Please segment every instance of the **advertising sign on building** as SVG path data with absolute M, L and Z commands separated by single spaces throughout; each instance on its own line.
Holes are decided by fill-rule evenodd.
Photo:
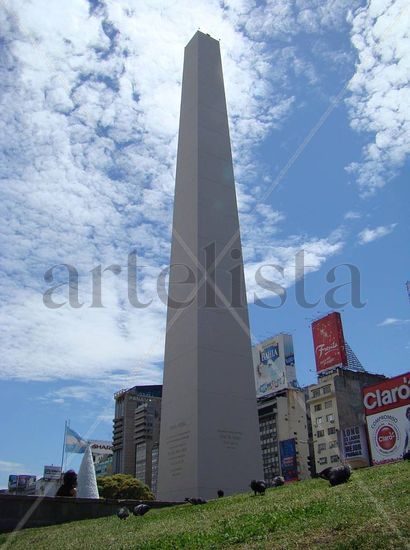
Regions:
M 373 464 L 381 464 L 401 460 L 405 452 L 410 452 L 410 372 L 362 389 L 364 405 Z
M 256 390 L 257 397 L 264 397 L 290 387 L 298 387 L 296 377 L 293 343 L 292 336 L 287 334 L 280 334 L 252 347 Z
M 334 312 L 312 323 L 312 330 L 317 373 L 322 372 L 326 370 L 340 366 L 348 366 L 347 357 L 343 332 L 341 317 L 338 312 Z
M 282 475 L 286 481 L 297 481 L 298 479 L 297 459 L 296 454 L 296 447 L 295 438 L 285 440 L 280 442 L 280 447 L 281 467 Z
M 25 492 L 26 491 L 34 486 L 36 482 L 36 475 L 9 475 L 8 488 L 9 491 Z
M 113 454 L 113 449 L 112 442 L 108 441 L 98 440 L 89 440 L 93 457 L 105 456 L 109 456 Z
M 61 466 L 56 466 L 52 465 L 50 466 L 44 466 L 44 471 L 43 476 L 44 480 L 56 480 L 60 479 L 62 473 L 62 469 Z
M 342 429 L 339 433 L 339 448 L 342 461 L 348 463 L 353 467 L 365 467 L 369 465 L 368 447 L 367 443 L 365 425 L 358 425 Z
M 13 474 L 11 474 L 10 476 L 9 474 L 8 485 L 8 490 L 11 491 L 15 491 L 17 488 L 18 476 Z

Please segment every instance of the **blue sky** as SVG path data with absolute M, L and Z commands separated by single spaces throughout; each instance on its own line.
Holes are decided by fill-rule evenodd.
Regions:
M 350 282 L 349 270 L 341 264 L 352 264 L 360 270 L 362 309 L 352 306 L 349 285 L 338 291 L 346 338 L 368 371 L 394 375 L 408 370 L 410 347 L 410 305 L 404 284 L 410 277 L 408 246 L 410 121 L 409 117 L 410 89 L 409 7 L 405 0 L 372 0 L 368 3 L 353 0 L 197 1 L 75 0 L 65 3 L 42 0 L 6 0 L 0 9 L 0 123 L 1 225 L 0 334 L 1 419 L 0 485 L 4 487 L 9 473 L 41 473 L 44 464 L 59 464 L 65 418 L 83 436 L 105 439 L 111 438 L 114 391 L 137 384 L 161 382 L 166 307 L 156 295 L 156 278 L 169 261 L 171 223 L 183 48 L 198 28 L 220 39 L 234 158 L 252 333 L 255 341 L 284 330 L 293 333 L 299 383 L 315 382 L 310 321 L 330 309 L 323 298 L 333 286 Z M 81 307 L 45 308 L 42 295 L 50 286 L 43 276 L 52 266 L 67 263 L 78 270 Z M 277 264 L 284 268 L 284 277 L 266 267 L 263 273 L 285 287 L 288 295 L 283 307 L 271 309 L 254 306 L 254 294 L 272 306 L 279 301 L 255 284 L 255 273 L 263 264 Z M 138 250 L 140 300 L 153 302 L 146 309 L 132 309 L 127 300 L 126 276 L 127 254 Z M 295 300 L 295 255 L 303 249 L 309 268 L 305 278 L 306 297 L 317 306 L 303 309 Z M 121 266 L 121 274 L 104 273 L 102 293 L 103 308 L 91 308 L 91 269 L 114 264 Z M 54 270 L 55 284 L 66 281 L 65 269 Z M 61 286 L 58 300 L 67 301 L 67 285 Z M 337 265 L 335 283 L 325 277 Z

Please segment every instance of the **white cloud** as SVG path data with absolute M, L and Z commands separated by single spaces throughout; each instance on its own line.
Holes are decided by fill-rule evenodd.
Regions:
M 261 246 L 256 248 L 253 255 L 254 260 L 245 262 L 245 275 L 247 286 L 248 303 L 253 303 L 256 298 L 272 298 L 276 295 L 270 290 L 261 286 L 256 276 L 257 271 L 265 280 L 275 283 L 285 289 L 290 287 L 303 276 L 319 270 L 329 258 L 340 252 L 344 245 L 340 234 L 336 232 L 325 239 L 305 239 L 297 237 L 281 243 L 273 240 L 269 242 L 261 242 Z M 247 250 L 246 245 L 244 251 L 245 261 Z M 303 256 L 303 271 L 301 264 Z
M 385 226 L 379 226 L 373 229 L 367 228 L 360 232 L 358 236 L 358 241 L 360 245 L 366 244 L 383 237 L 393 232 L 394 229 L 397 225 L 397 223 L 395 223 Z
M 410 89 L 408 85 L 410 74 L 410 32 L 408 22 L 409 5 L 407 0 L 370 0 L 366 7 L 358 9 L 351 19 L 352 26 L 351 41 L 357 52 L 356 71 L 349 84 L 351 96 L 348 100 L 352 128 L 357 131 L 372 134 L 371 139 L 363 149 L 363 159 L 350 165 L 347 169 L 355 175 L 364 196 L 384 186 L 404 163 L 410 152 Z
M 385 320 L 378 324 L 378 326 L 383 327 L 381 326 L 401 325 L 407 324 L 410 323 L 410 319 L 387 318 L 386 318 Z
M 42 0 L 5 0 L 0 17 L 3 68 L 0 78 L 0 165 L 4 182 L 0 210 L 4 223 L 0 231 L 4 244 L 0 296 L 4 305 L 0 311 L 2 360 L 0 377 L 23 379 L 107 380 L 118 385 L 160 380 L 158 364 L 162 359 L 165 322 L 165 306 L 156 296 L 156 276 L 168 261 L 183 52 L 183 48 L 199 26 L 222 41 L 222 53 L 245 251 L 250 271 L 262 261 L 259 253 L 276 239 L 284 214 L 256 204 L 264 176 L 252 160 L 252 149 L 289 116 L 297 99 L 288 91 L 287 68 L 291 59 L 294 73 L 304 74 L 312 83 L 317 77 L 312 66 L 304 65 L 287 42 L 290 36 L 319 24 L 312 13 L 296 18 L 302 4 L 291 10 L 285 2 L 268 4 L 266 21 L 260 26 L 263 13 L 250 1 L 231 1 L 224 7 L 216 0 L 151 3 L 128 0 L 90 3 L 85 0 L 74 0 L 63 5 Z M 81 308 L 45 309 L 41 293 L 51 286 L 42 277 L 51 265 L 69 263 L 79 271 Z M 341 243 L 307 237 L 284 241 L 268 259 L 287 263 L 301 245 L 309 250 L 312 269 L 319 269 L 325 259 L 340 250 Z M 134 309 L 127 303 L 126 255 L 136 247 L 140 260 L 140 300 L 154 302 L 148 309 Z M 104 308 L 91 308 L 91 268 L 120 264 L 121 275 L 104 274 L 103 293 Z M 319 19 L 327 28 L 335 27 L 345 11 L 345 2 L 326 2 Z M 71 398 L 85 398 L 88 388 L 74 385 L 47 397 L 61 404 Z M 286 36 L 283 51 L 267 52 L 265 34 Z M 66 282 L 66 273 L 61 268 L 55 282 Z M 66 286 L 61 289 L 59 300 L 66 301 Z
M 360 213 L 360 212 L 353 211 L 349 211 L 345 213 L 344 218 L 344 219 L 351 220 L 355 219 L 359 219 L 363 216 Z
M 241 7 L 235 11 L 245 24 L 247 32 L 253 37 L 266 38 L 277 38 L 288 41 L 289 37 L 300 32 L 322 32 L 327 29 L 339 29 L 345 22 L 348 11 L 361 4 L 358 0 L 269 0 L 251 10 Z M 228 0 L 227 5 L 237 4 Z
M 20 474 L 25 472 L 25 467 L 23 464 L 15 462 L 0 460 L 0 472 L 3 472 L 11 474 Z

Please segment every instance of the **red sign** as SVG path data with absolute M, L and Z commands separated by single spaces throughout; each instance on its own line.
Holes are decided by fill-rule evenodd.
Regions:
M 381 426 L 378 430 L 376 436 L 379 447 L 385 451 L 389 451 L 395 446 L 397 438 L 396 431 L 391 426 L 387 425 L 385 426 Z
M 363 391 L 363 399 L 366 415 L 372 415 L 384 411 L 410 404 L 410 373 L 404 374 L 364 388 Z
M 339 312 L 334 312 L 312 323 L 312 329 L 315 355 L 317 372 L 321 372 L 325 370 L 339 366 L 347 366 L 347 359 L 341 318 Z

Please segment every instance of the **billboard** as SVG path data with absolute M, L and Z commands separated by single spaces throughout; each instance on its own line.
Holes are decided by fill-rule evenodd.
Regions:
M 316 365 L 316 369 L 319 373 L 331 368 L 348 365 L 341 317 L 338 312 L 334 312 L 312 323 L 312 330 Z
M 113 446 L 111 441 L 95 440 L 89 440 L 90 446 L 91 444 L 91 449 L 93 456 L 97 457 L 102 456 L 109 456 L 113 454 Z
M 256 345 L 252 348 L 256 391 L 257 398 L 264 397 L 283 390 L 290 387 L 298 387 L 296 376 L 293 342 L 292 336 L 287 334 L 280 334 Z
M 400 460 L 405 452 L 410 452 L 410 372 L 402 375 L 389 379 L 363 389 L 363 402 L 365 410 L 372 460 L 372 464 L 381 464 Z
M 8 490 L 10 491 L 14 491 L 17 489 L 18 475 L 11 474 L 10 476 L 9 474 L 8 485 Z
M 282 475 L 286 481 L 297 481 L 298 479 L 297 459 L 296 454 L 296 446 L 295 439 L 293 438 L 279 442 L 280 447 L 281 469 Z
M 36 475 L 9 475 L 8 486 L 8 491 L 19 492 L 24 492 L 31 488 L 35 485 L 36 481 Z
M 341 460 L 348 463 L 353 467 L 365 467 L 369 465 L 369 458 L 366 434 L 366 430 L 364 425 L 357 425 L 342 429 L 338 433 L 338 440 Z
M 47 466 L 48 465 L 44 466 L 44 471 L 43 476 L 44 480 L 56 480 L 60 479 L 62 473 L 62 469 L 61 466 L 53 466 L 55 465 Z

